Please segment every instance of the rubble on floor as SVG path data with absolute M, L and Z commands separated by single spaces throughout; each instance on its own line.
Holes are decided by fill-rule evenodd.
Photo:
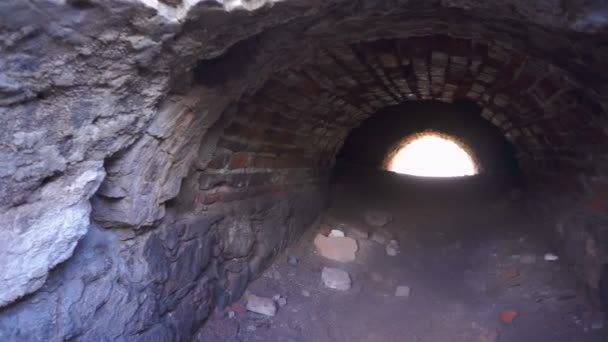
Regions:
M 255 296 L 257 295 L 250 294 L 247 299 L 247 303 L 246 310 L 267 316 L 275 316 L 277 311 L 277 307 L 274 300 L 270 298 Z
M 556 255 L 551 253 L 546 253 L 544 256 L 544 260 L 547 261 L 556 261 L 560 258 Z
M 285 306 L 287 303 L 287 299 L 279 294 L 276 294 L 272 299 L 281 307 Z
M 343 231 L 335 229 L 331 229 L 330 234 L 327 236 L 331 238 L 341 237 L 345 237 L 345 235 Z
M 322 270 L 322 280 L 325 286 L 332 289 L 344 291 L 351 289 L 351 280 L 350 275 L 346 271 L 336 268 L 324 267 Z
M 405 286 L 401 285 L 403 286 L 397 286 L 396 290 L 395 291 L 395 296 L 398 297 L 409 297 L 411 292 L 411 288 L 409 286 Z
M 355 260 L 358 247 L 356 240 L 349 237 L 327 237 L 320 233 L 315 238 L 313 242 L 319 254 L 326 258 L 340 262 L 351 262 Z

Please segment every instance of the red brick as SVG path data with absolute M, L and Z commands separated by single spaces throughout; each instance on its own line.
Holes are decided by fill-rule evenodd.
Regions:
M 236 152 L 231 155 L 230 160 L 228 164 L 228 168 L 231 169 L 241 169 L 245 168 L 249 166 L 250 158 L 250 157 L 249 153 L 243 152 Z
M 211 169 L 222 169 L 226 167 L 230 159 L 230 155 L 228 154 L 222 154 L 216 156 L 208 163 L 207 167 Z
M 252 165 L 257 168 L 275 168 L 275 157 L 265 156 L 255 156 Z

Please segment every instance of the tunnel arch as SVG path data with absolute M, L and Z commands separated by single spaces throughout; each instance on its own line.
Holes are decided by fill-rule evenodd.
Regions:
M 224 112 L 237 112 L 218 143 L 230 143 L 229 153 L 239 153 L 239 157 L 253 162 L 256 148 L 244 146 L 263 130 L 269 130 L 268 146 L 277 135 L 292 140 L 296 153 L 287 158 L 275 158 L 267 145 L 258 160 L 273 158 L 279 163 L 307 163 L 311 166 L 330 166 L 351 128 L 382 108 L 413 100 L 436 100 L 448 102 L 463 99 L 475 101 L 482 109 L 482 116 L 501 129 L 506 138 L 518 148 L 522 170 L 549 169 L 570 163 L 572 154 L 578 154 L 572 148 L 580 135 L 603 136 L 605 124 L 597 94 L 581 85 L 578 80 L 583 74 L 588 79 L 601 77 L 601 73 L 573 73 L 581 69 L 561 59 L 556 61 L 537 41 L 524 41 L 514 32 L 501 32 L 511 22 L 482 20 L 457 9 L 429 12 L 420 10 L 416 25 L 404 23 L 396 13 L 383 14 L 381 23 L 373 10 L 365 11 L 360 21 L 341 20 L 339 15 L 354 9 L 347 7 L 329 15 L 323 22 L 336 22 L 332 33 L 320 31 L 319 19 L 295 20 L 278 30 L 270 30 L 252 37 L 252 41 L 233 46 L 249 57 L 238 60 L 217 60 L 215 66 L 227 70 L 246 63 L 242 77 L 229 77 L 218 84 L 193 85 L 193 89 L 185 95 L 189 106 L 205 103 L 199 92 L 212 103 L 204 120 L 189 128 L 191 137 L 200 141 L 201 135 Z M 134 214 L 126 214 L 127 226 L 151 225 L 163 217 L 164 201 L 176 195 L 181 181 L 200 146 L 195 143 L 181 146 L 190 157 L 189 162 L 181 163 L 170 179 L 170 186 L 161 184 L 139 201 L 150 207 L 145 217 L 131 220 Z M 103 190 L 96 216 L 100 222 L 112 222 L 103 213 L 139 211 L 131 196 L 105 202 Z M 554 49 L 568 50 L 572 40 L 556 36 L 555 32 L 539 30 L 538 34 L 552 41 Z M 175 74 L 186 80 L 204 81 L 204 76 L 184 77 L 195 65 L 193 60 L 176 68 Z M 126 186 L 111 183 L 132 183 L 125 178 L 140 177 L 131 173 L 126 177 L 110 175 L 101 189 Z M 244 132 L 238 148 L 231 140 L 242 125 L 252 122 L 257 132 Z M 298 151 L 297 145 L 307 144 L 305 136 L 324 145 L 315 151 Z M 454 16 L 466 22 L 479 20 L 473 31 L 467 24 L 452 23 Z M 169 115 L 187 109 L 170 102 Z M 293 30 L 299 33 L 303 26 L 309 27 L 306 36 L 295 39 Z M 264 48 L 283 52 L 279 56 L 264 54 Z M 582 149 L 586 151 L 596 149 L 598 144 L 590 144 Z M 265 62 L 268 58 L 278 58 L 272 65 Z M 450 30 L 438 23 L 450 23 Z M 218 154 L 213 158 L 227 158 Z M 547 170 L 551 175 L 559 171 Z
M 518 152 L 515 146 L 505 138 L 500 129 L 481 116 L 481 110 L 473 101 L 455 101 L 451 103 L 436 101 L 412 101 L 399 105 L 385 108 L 364 121 L 349 134 L 337 157 L 337 162 L 351 164 L 378 169 L 386 169 L 386 157 L 394 154 L 407 138 L 426 131 L 438 131 L 456 138 L 474 152 L 476 162 L 486 175 L 502 175 L 515 179 L 520 179 L 522 171 L 519 164 Z
M 433 177 L 452 177 L 473 176 L 482 173 L 483 169 L 475 152 L 472 148 L 462 141 L 457 137 L 439 131 L 431 130 L 426 130 L 408 135 L 397 144 L 391 148 L 391 150 L 385 157 L 383 163 L 384 170 L 411 175 Z M 437 155 L 425 160 L 416 159 L 412 159 L 411 152 L 409 157 L 403 156 L 399 159 L 400 155 L 409 147 L 424 139 L 429 137 L 441 140 L 442 146 L 432 150 L 420 150 L 413 152 L 419 154 L 437 153 Z M 454 169 L 450 169 L 450 163 L 440 163 L 439 160 L 446 158 L 457 164 Z M 428 165 L 428 161 L 433 159 L 437 160 L 434 166 Z M 417 168 L 414 163 L 423 163 L 426 165 L 422 168 Z
M 162 307 L 169 311 L 185 307 L 175 293 L 195 293 L 200 303 L 235 300 L 244 284 L 321 212 L 331 168 L 351 131 L 387 108 L 417 101 L 476 102 L 484 119 L 488 120 L 517 148 L 519 165 L 543 207 L 538 213 L 560 212 L 559 227 L 577 228 L 581 212 L 601 215 L 604 211 L 607 81 L 606 7 L 602 2 L 440 1 L 215 1 L 83 1 L 3 3 L 3 60 L 7 61 L 0 97 L 0 107 L 8 126 L 0 135 L 0 152 L 7 165 L 0 179 L 2 222 L 10 222 L 0 242 L 12 248 L 0 248 L 0 264 L 32 266 L 24 273 L 18 266 L 1 284 L 9 290 L 0 299 L 3 307 L 44 286 L 47 275 L 64 261 L 81 262 L 91 246 L 79 240 L 104 236 L 95 248 L 111 255 L 108 277 L 136 277 L 142 288 L 121 288 L 134 299 L 144 290 L 150 301 L 135 305 L 114 292 L 143 317 L 165 297 Z M 209 252 L 209 242 L 230 240 L 217 231 L 235 229 L 237 222 L 215 219 L 215 210 L 228 208 L 234 212 L 253 212 L 254 222 L 242 229 L 243 237 L 262 230 L 264 243 L 248 266 L 223 265 L 214 280 L 193 285 L 189 275 L 177 274 L 175 260 L 195 259 L 202 270 L 222 252 Z M 160 314 L 153 318 L 175 329 L 142 329 L 131 333 L 181 335 L 172 318 Z M 77 209 L 75 220 L 48 221 L 68 209 Z M 189 286 L 182 292 L 166 282 L 170 274 Z M 75 330 L 97 334 L 88 320 Z M 294 184 L 308 190 L 301 198 L 291 192 Z M 97 320 L 112 330 L 128 325 Z M 267 202 L 239 207 L 241 202 L 262 198 Z M 90 219 L 107 229 L 100 233 L 90 226 Z M 584 237 L 597 236 L 595 228 L 586 228 Z M 186 247 L 196 240 L 204 253 Z M 37 236 L 37 249 L 29 249 L 31 236 Z M 302 211 L 307 219 L 286 219 Z M 286 199 L 287 205 L 273 205 L 273 200 Z M 555 210 L 574 205 L 577 210 Z M 76 272 L 65 266 L 60 272 Z M 286 227 L 276 233 L 271 227 Z

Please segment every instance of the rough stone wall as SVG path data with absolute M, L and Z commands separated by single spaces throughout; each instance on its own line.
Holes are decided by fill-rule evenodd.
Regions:
M 482 115 L 499 127 L 522 152 L 521 164 L 532 180 L 579 174 L 591 165 L 599 165 L 605 151 L 606 75 L 606 5 L 601 1 L 424 1 L 275 1 L 35 0 L 11 0 L 0 3 L 0 117 L 4 128 L 0 132 L 0 265 L 10 265 L 0 276 L 0 297 L 0 334 L 4 340 L 43 339 L 126 339 L 187 340 L 216 300 L 223 304 L 238 295 L 246 278 L 255 273 L 254 256 L 273 255 L 322 209 L 310 203 L 322 203 L 326 173 L 349 130 L 382 107 L 409 100 L 470 98 L 484 108 Z M 214 232 L 255 226 L 259 211 L 264 224 L 256 227 L 256 246 L 275 235 L 285 237 L 263 252 L 241 256 L 242 247 L 228 247 L 227 259 L 240 259 L 209 283 L 205 277 L 214 261 L 206 261 L 207 240 L 220 247 L 232 237 Z M 178 223 L 190 219 L 212 220 L 212 211 L 235 218 L 206 224 L 194 240 L 175 238 Z M 91 215 L 105 228 L 89 228 L 89 200 L 99 186 Z M 178 274 L 191 258 L 198 259 L 191 274 Z M 605 172 L 599 167 L 589 179 L 602 179 Z M 574 160 L 592 155 L 582 166 Z M 221 253 L 210 259 L 222 260 Z
M 241 297 L 247 284 L 265 267 L 280 250 L 299 237 L 302 232 L 311 225 L 326 206 L 327 184 L 320 182 L 295 187 L 279 192 L 261 194 L 252 199 L 206 206 L 204 211 L 199 211 L 183 216 L 170 209 L 162 224 L 150 231 L 109 230 L 93 226 L 77 247 L 73 257 L 51 272 L 49 279 L 41 289 L 20 302 L 8 306 L 0 312 L 0 341 L 184 341 L 195 339 L 205 320 L 216 305 L 224 306 Z

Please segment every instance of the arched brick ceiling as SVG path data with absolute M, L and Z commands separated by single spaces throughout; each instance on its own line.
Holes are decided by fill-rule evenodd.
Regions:
M 95 217 L 123 215 L 128 227 L 150 225 L 164 216 L 165 201 L 175 197 L 188 170 L 204 170 L 207 166 L 216 173 L 329 166 L 351 128 L 379 109 L 392 104 L 411 99 L 463 97 L 478 101 L 485 110 L 483 115 L 500 127 L 521 153 L 520 163 L 525 171 L 557 172 L 571 166 L 580 156 L 603 154 L 606 122 L 608 53 L 605 25 L 594 16 L 596 3 L 577 8 L 576 12 L 553 1 L 534 2 L 509 1 L 474 3 L 467 1 L 305 1 L 292 0 L 278 2 L 251 12 L 237 10 L 228 14 L 203 2 L 191 7 L 177 34 L 162 50 L 168 73 L 168 96 L 161 101 L 163 105 L 139 141 L 105 165 L 108 174 L 97 195 L 110 198 L 108 211 L 96 204 Z M 161 179 L 147 180 L 144 170 L 161 165 L 164 171 Z M 217 141 L 207 133 L 218 125 L 227 127 Z M 157 70 L 152 66 L 141 66 L 142 75 Z M 176 127 L 187 116 L 193 117 L 190 125 Z M 141 192 L 138 180 L 145 180 L 146 190 Z M 204 150 L 205 160 L 196 157 Z M 176 152 L 171 154 L 159 153 L 167 150 Z
M 226 130 L 219 146 L 231 151 L 249 153 L 248 159 L 264 154 L 297 156 L 303 165 L 312 160 L 321 165 L 329 165 L 340 148 L 348 132 L 379 109 L 406 101 L 437 100 L 448 102 L 465 99 L 475 102 L 482 110 L 482 116 L 497 126 L 518 149 L 522 157 L 541 158 L 576 155 L 575 145 L 582 150 L 607 140 L 601 127 L 593 119 L 603 115 L 601 107 L 588 99 L 584 89 L 565 72 L 552 64 L 522 51 L 479 39 L 456 38 L 445 35 L 430 35 L 403 39 L 386 39 L 342 45 L 320 49 L 313 60 L 273 74 L 259 90 L 244 100 L 234 121 Z

